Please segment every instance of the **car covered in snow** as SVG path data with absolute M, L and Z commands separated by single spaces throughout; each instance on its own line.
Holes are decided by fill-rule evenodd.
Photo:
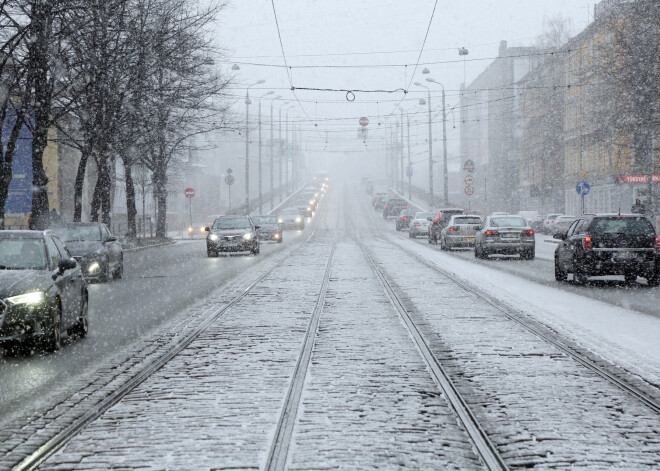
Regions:
M 467 215 L 455 215 L 451 217 L 446 227 L 441 231 L 440 240 L 440 246 L 442 250 L 449 250 L 460 247 L 475 247 L 476 234 L 483 226 L 483 221 L 479 215 Z
M 254 224 L 249 216 L 221 216 L 216 219 L 211 227 L 206 228 L 208 234 L 206 239 L 207 253 L 208 257 L 217 257 L 220 252 L 249 252 L 256 256 L 260 251 L 258 230 L 259 226 Z
M 561 241 L 555 250 L 555 280 L 566 281 L 568 273 L 573 274 L 574 281 L 583 284 L 591 276 L 622 275 L 628 284 L 636 283 L 638 276 L 646 279 L 649 286 L 658 286 L 660 282 L 660 240 L 652 224 L 643 216 L 636 214 L 625 215 L 613 214 L 599 214 L 601 215 L 580 217 L 569 227 L 568 231 L 555 233 L 553 237 Z
M 304 217 L 302 216 L 297 208 L 285 208 L 279 212 L 278 217 L 278 222 L 283 229 L 295 228 L 293 229 L 304 229 L 305 225 Z
M 409 238 L 416 238 L 420 236 L 428 237 L 429 233 L 429 227 L 431 223 L 431 219 L 435 216 L 436 212 L 416 212 L 413 218 L 410 222 L 409 229 Z
M 506 215 L 504 216 L 489 216 L 486 221 L 481 230 L 476 233 L 475 240 L 475 257 L 484 259 L 493 254 L 501 254 L 508 255 L 519 254 L 521 259 L 535 259 L 535 236 L 533 230 L 523 216 L 513 215 Z
M 253 223 L 259 226 L 259 239 L 262 241 L 274 241 L 280 244 L 283 240 L 281 226 L 278 222 L 277 216 L 273 215 L 257 215 L 252 217 Z

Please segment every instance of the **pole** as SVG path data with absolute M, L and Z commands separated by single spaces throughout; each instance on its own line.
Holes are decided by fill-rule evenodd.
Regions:
M 443 121 L 443 182 L 444 190 L 443 194 L 445 207 L 449 205 L 448 192 L 448 164 L 447 151 L 446 128 L 446 123 L 445 100 L 445 90 L 443 85 L 442 90 L 442 99 Z
M 262 214 L 262 137 L 261 114 L 261 98 L 259 98 L 259 106 L 258 131 L 259 135 L 258 160 L 258 202 L 259 214 Z
M 400 178 L 399 185 L 403 194 L 404 178 L 404 143 L 403 145 L 404 140 L 404 136 L 403 113 L 403 109 L 400 109 L 401 134 L 400 137 Z
M 284 148 L 282 139 L 281 112 L 281 107 L 279 110 L 279 123 L 278 128 L 280 148 L 279 171 L 279 194 L 280 196 L 279 201 L 282 202 L 283 200 L 283 181 L 282 176 L 283 154 Z
M 192 212 L 192 198 L 188 198 L 189 200 L 189 205 L 190 223 L 190 227 L 193 227 Z M 194 232 L 194 227 L 193 230 Z
M 274 160 L 273 149 L 274 145 L 273 114 L 273 101 L 271 101 L 270 114 L 270 141 L 271 139 L 270 148 L 270 207 L 271 211 L 274 207 L 274 178 Z
M 228 201 L 229 211 L 230 213 L 232 208 L 231 191 L 231 185 L 228 185 Z
M 412 170 L 411 163 L 411 158 L 410 137 L 410 123 L 408 115 L 407 117 L 407 137 L 408 159 L 408 168 Z M 411 199 L 411 180 L 412 176 L 408 174 L 408 199 Z
M 430 89 L 428 89 L 428 129 L 429 159 L 428 163 L 429 169 L 429 203 L 433 208 L 434 204 L 434 199 L 433 176 L 433 164 L 432 141 L 432 128 L 431 105 L 431 98 Z
M 289 112 L 288 109 L 286 113 L 285 126 L 285 139 L 286 145 L 284 158 L 285 172 L 285 187 L 286 195 L 289 196 L 289 167 L 288 162 L 289 140 L 289 135 L 288 116 Z
M 246 108 L 246 140 L 245 163 L 245 213 L 249 215 L 249 89 L 246 93 L 246 102 L 245 100 Z

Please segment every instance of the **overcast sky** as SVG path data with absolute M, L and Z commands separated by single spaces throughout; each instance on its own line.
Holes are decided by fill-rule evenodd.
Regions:
M 438 0 L 415 79 L 411 81 L 434 7 L 434 0 L 364 0 L 359 2 L 344 0 L 274 0 L 283 47 L 294 87 L 360 90 L 386 90 L 411 89 L 400 106 L 412 112 L 420 111 L 418 100 L 427 91 L 411 84 L 419 80 L 433 88 L 433 108 L 440 104 L 440 87 L 423 81 L 429 76 L 444 84 L 447 91 L 447 106 L 451 107 L 458 102 L 458 90 L 464 79 L 469 83 L 497 56 L 500 40 L 507 40 L 510 46 L 531 46 L 543 29 L 544 19 L 561 14 L 572 19 L 576 33 L 584 29 L 593 14 L 593 1 L 559 0 Z M 275 110 L 291 106 L 290 121 L 298 120 L 310 149 L 324 149 L 325 131 L 335 151 L 359 149 L 361 144 L 357 139 L 358 117 L 369 116 L 370 143 L 375 143 L 378 134 L 383 134 L 385 119 L 404 96 L 403 92 L 383 93 L 355 92 L 355 101 L 347 102 L 345 92 L 297 91 L 298 104 L 291 90 L 285 68 L 251 64 L 270 64 L 280 66 L 284 64 L 271 0 L 234 0 L 223 13 L 217 29 L 218 41 L 228 52 L 224 71 L 231 72 L 231 64 L 238 63 L 241 70 L 234 72 L 236 81 L 237 111 L 244 117 L 245 86 L 262 79 L 267 82 L 249 89 L 252 98 L 273 90 L 273 94 L 263 99 L 264 113 L 270 113 L 270 98 L 282 95 L 275 103 Z M 416 143 L 424 132 L 421 116 L 412 134 Z M 459 46 L 469 49 L 466 63 L 458 54 Z M 450 132 L 450 139 L 456 139 L 458 128 Z M 420 75 L 425 66 L 432 72 L 428 75 Z M 333 66 L 328 68 L 308 66 Z

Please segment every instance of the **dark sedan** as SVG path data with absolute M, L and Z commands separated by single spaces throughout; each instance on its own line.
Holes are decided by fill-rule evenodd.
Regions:
M 253 222 L 260 227 L 258 232 L 260 241 L 275 241 L 280 244 L 283 240 L 282 235 L 282 228 L 278 221 L 277 216 L 271 215 L 258 215 L 252 217 Z
M 568 231 L 555 233 L 553 237 L 561 241 L 555 251 L 555 277 L 557 281 L 565 281 L 570 272 L 575 282 L 584 284 L 590 276 L 623 275 L 628 285 L 636 282 L 638 276 L 646 278 L 649 286 L 658 286 L 660 282 L 660 241 L 652 225 L 645 217 L 638 215 L 620 215 L 606 215 L 584 216 L 578 219 L 569 227 Z
M 123 252 L 121 244 L 116 237 L 112 235 L 105 224 L 93 222 L 79 222 L 77 223 L 66 223 L 53 225 L 51 229 L 65 244 L 68 249 L 81 266 L 83 275 L 89 281 L 98 281 L 105 282 L 115 278 L 123 278 Z
M 54 351 L 60 348 L 62 332 L 81 337 L 86 336 L 88 327 L 88 299 L 87 286 L 78 264 L 57 236 L 52 231 L 0 231 L 0 344 L 6 354 L 15 353 L 24 342 L 37 340 L 47 351 Z
M 256 256 L 260 251 L 258 230 L 260 226 L 254 224 L 249 216 L 221 216 L 215 220 L 212 227 L 207 227 L 208 234 L 206 239 L 207 253 L 208 257 L 217 257 L 219 252 L 249 252 Z
M 415 211 L 411 209 L 404 209 L 400 211 L 400 212 L 398 217 L 396 221 L 396 231 L 400 231 L 409 229 L 410 223 L 413 219 L 415 215 Z
M 404 209 L 408 209 L 408 205 L 407 201 L 401 198 L 388 198 L 385 202 L 383 209 L 383 218 L 398 217 L 399 213 Z

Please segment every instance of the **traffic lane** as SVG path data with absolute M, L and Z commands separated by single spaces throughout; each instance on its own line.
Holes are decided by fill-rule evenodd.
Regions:
M 531 281 L 554 286 L 572 293 L 609 303 L 621 307 L 656 316 L 660 316 L 658 308 L 659 288 L 648 287 L 641 278 L 635 285 L 626 285 L 621 277 L 600 277 L 591 279 L 586 285 L 579 285 L 571 281 L 563 283 L 557 282 L 554 278 L 554 258 L 548 254 L 554 253 L 555 244 L 551 242 L 550 238 L 545 237 L 537 241 L 537 251 L 543 253 L 542 257 L 537 257 L 533 260 L 522 260 L 517 256 L 492 256 L 485 260 L 474 258 L 474 249 L 457 249 L 445 252 L 483 266 L 506 272 Z M 397 232 L 392 221 L 383 221 L 375 212 L 372 223 L 378 225 L 383 230 L 393 232 L 403 239 L 408 239 L 407 231 Z M 424 244 L 431 250 L 440 250 L 439 245 L 428 244 L 428 238 L 416 239 L 417 243 Z
M 39 397 L 52 394 L 54 390 L 75 380 L 77 374 L 94 367 L 94 363 L 139 340 L 187 307 L 248 269 L 255 268 L 263 260 L 305 237 L 306 231 L 286 231 L 284 243 L 265 243 L 261 245 L 261 253 L 257 256 L 234 255 L 207 258 L 204 240 L 196 240 L 124 253 L 125 270 L 123 279 L 104 284 L 89 284 L 89 334 L 85 340 L 67 340 L 60 351 L 54 354 L 35 353 L 6 358 L 0 356 L 0 420 L 25 411 L 28 404 L 38 404 Z

